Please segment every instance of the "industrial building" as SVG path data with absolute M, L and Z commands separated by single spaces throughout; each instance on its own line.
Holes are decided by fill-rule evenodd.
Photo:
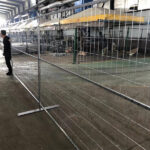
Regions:
M 6 36 L 1 33 L 0 46 L 0 110 L 0 150 L 150 150 L 150 46 L 150 0 L 47 0 L 0 0 L 0 30 L 5 31 L 10 38 L 8 41 L 11 45 L 11 63 L 14 74 L 7 76 L 7 62 L 6 57 L 7 45 L 4 40 Z

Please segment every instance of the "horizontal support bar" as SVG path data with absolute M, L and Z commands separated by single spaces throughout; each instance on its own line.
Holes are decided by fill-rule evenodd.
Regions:
M 40 108 L 32 110 L 24 112 L 18 113 L 17 116 L 20 117 L 22 116 L 31 114 L 39 112 L 46 110 L 53 109 L 59 107 L 59 105 L 52 105 L 54 106 L 50 106 L 39 109 Z
M 55 67 L 60 69 L 73 75 L 77 76 L 82 79 L 89 82 L 102 88 L 114 94 L 119 96 L 132 103 L 136 104 L 136 105 L 141 107 L 145 109 L 150 111 L 150 105 L 148 105 L 137 100 L 128 96 L 117 91 L 103 85 L 87 78 L 76 73 L 65 69 L 53 63 L 47 61 L 41 58 L 40 59 L 40 60 Z
M 44 106 L 40 103 L 41 107 L 51 119 L 60 130 L 66 137 L 75 148 L 76 150 L 80 150 L 78 147 L 70 137 L 65 131 L 59 124 L 56 120 L 51 114 L 51 113 L 46 110 Z M 18 76 L 14 74 L 14 76 L 21 84 L 29 93 L 39 104 L 39 102 L 38 100 L 34 95 L 28 88 L 19 78 L 20 77 L 16 77 Z

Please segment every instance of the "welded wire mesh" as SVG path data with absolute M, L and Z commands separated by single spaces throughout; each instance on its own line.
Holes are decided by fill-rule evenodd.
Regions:
M 38 88 L 38 63 L 37 58 L 35 58 L 26 54 L 22 53 L 17 49 L 18 54 L 13 55 L 13 70 L 15 74 L 27 87 L 34 95 L 37 99 L 39 97 Z
M 148 150 L 150 146 L 149 137 L 150 139 L 150 129 L 149 125 L 150 121 L 149 108 L 150 104 L 149 85 L 149 50 L 150 38 L 149 27 L 150 11 L 138 11 L 124 12 L 124 10 L 111 10 L 98 7 L 94 4 L 85 5 L 57 11 L 38 17 L 40 23 L 38 28 L 30 29 L 22 31 L 14 31 L 10 33 L 15 49 L 20 53 L 14 56 L 14 65 L 16 74 L 28 87 L 37 98 L 40 94 L 40 100 L 43 106 L 59 104 L 60 108 L 49 111 L 60 125 L 79 148 L 85 150 L 96 150 L 101 149 L 110 150 L 139 149 Z M 40 54 L 38 57 L 38 45 Z M 101 88 L 98 86 L 102 86 L 108 89 Z M 40 30 L 38 35 L 38 30 Z
M 38 54 L 37 56 L 38 51 L 37 46 L 38 46 L 37 41 L 37 31 L 33 32 L 32 30 L 20 30 L 14 29 L 16 30 L 10 30 L 9 28 L 9 35 L 11 38 L 12 47 L 13 61 L 13 69 L 15 74 L 29 89 L 34 95 L 37 99 L 39 96 L 38 89 Z
M 134 12 L 125 12 L 121 10 L 116 10 L 114 11 L 95 7 L 93 7 L 88 9 L 82 8 L 83 11 L 73 15 L 70 18 L 62 19 L 56 23 L 58 25 L 51 25 L 50 21 L 47 25 L 41 28 L 42 32 L 42 36 L 41 37 L 43 42 L 50 40 L 49 44 L 46 45 L 50 47 L 44 48 L 46 42 L 41 44 L 45 52 L 44 56 L 41 55 L 41 59 L 42 58 L 49 61 L 89 79 L 96 82 L 115 90 L 128 96 L 138 100 L 147 104 L 149 104 L 148 98 L 144 100 L 141 91 L 146 88 L 147 90 L 149 87 L 149 79 L 146 77 L 141 77 L 143 72 L 148 74 L 149 68 L 149 62 L 148 64 L 149 56 L 149 44 L 150 40 L 149 35 L 149 17 L 145 17 L 150 14 L 148 10 L 146 14 L 144 11 Z M 134 85 L 135 89 L 131 87 L 130 84 Z M 141 94 L 134 94 L 141 92 Z M 74 9 L 73 12 L 77 12 Z M 142 88 L 139 88 L 141 84 Z M 130 88 L 132 88 L 132 93 L 130 89 Z M 47 36 L 49 32 L 49 36 Z

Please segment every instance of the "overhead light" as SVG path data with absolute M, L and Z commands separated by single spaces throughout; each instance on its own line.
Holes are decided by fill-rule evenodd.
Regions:
M 62 2 L 58 1 L 59 2 L 55 2 L 48 5 L 40 9 L 40 11 L 54 7 L 59 6 L 63 5 L 62 4 Z
M 54 7 L 62 6 L 62 5 L 76 1 L 77 0 L 62 0 L 64 1 L 60 1 L 52 3 L 44 7 L 43 7 L 40 9 L 41 11 L 47 9 Z
M 21 16 L 22 18 L 27 17 L 30 15 L 26 14 Z
M 20 15 L 19 15 L 15 17 L 13 18 L 16 19 L 20 18 Z

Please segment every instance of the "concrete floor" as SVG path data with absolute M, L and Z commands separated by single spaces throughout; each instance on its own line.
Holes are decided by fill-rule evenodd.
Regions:
M 0 53 L 0 107 L 0 150 L 74 150 L 73 146 L 69 143 L 65 136 L 62 133 L 54 124 L 44 112 L 30 115 L 22 117 L 17 117 L 17 113 L 26 111 L 37 108 L 38 106 L 36 102 L 33 99 L 14 77 L 9 77 L 5 75 L 5 74 L 7 70 L 4 63 L 4 59 Z
M 79 78 L 75 76 L 65 72 L 42 61 L 41 62 L 41 97 L 42 103 L 46 106 L 55 104 L 59 104 L 61 106 L 59 108 L 51 111 L 52 114 L 59 123 L 72 138 L 77 144 L 81 150 L 146 150 L 150 150 L 150 111 L 144 109 L 132 103 L 101 88 Z M 33 58 L 21 55 L 22 56 L 14 56 L 15 71 L 18 77 L 29 87 L 32 92 L 36 95 L 37 91 L 37 61 Z M 60 60 L 61 63 L 61 57 Z

